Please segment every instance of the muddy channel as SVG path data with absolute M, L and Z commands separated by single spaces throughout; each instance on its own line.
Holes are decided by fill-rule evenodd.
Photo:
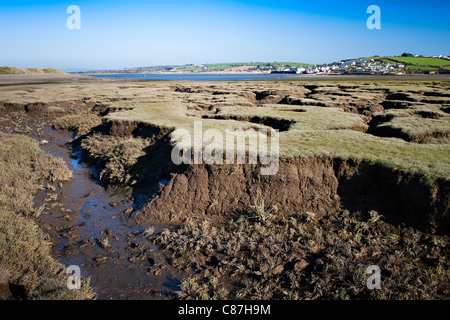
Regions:
M 137 225 L 130 225 L 127 221 L 125 213 L 133 211 L 134 200 L 129 193 L 112 191 L 101 185 L 99 181 L 93 177 L 93 169 L 80 162 L 76 151 L 71 150 L 66 142 L 72 138 L 72 133 L 47 128 L 44 134 L 34 138 L 49 142 L 41 145 L 42 149 L 51 154 L 62 158 L 73 172 L 73 178 L 67 183 L 60 185 L 47 185 L 35 196 L 35 206 L 44 208 L 38 222 L 50 236 L 54 246 L 54 256 L 66 266 L 75 265 L 80 267 L 82 280 L 90 277 L 90 283 L 98 299 L 168 299 L 186 275 L 181 271 L 170 266 L 167 255 L 144 237 L 144 230 Z M 162 226 L 154 225 L 154 231 L 162 230 Z

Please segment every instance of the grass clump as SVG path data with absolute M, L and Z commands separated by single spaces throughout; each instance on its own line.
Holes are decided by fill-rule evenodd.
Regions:
M 228 296 L 229 292 L 224 288 L 220 286 L 218 279 L 214 277 L 205 281 L 202 283 L 198 283 L 194 277 L 188 277 L 187 279 L 183 280 L 180 286 L 180 290 L 177 294 L 178 298 L 188 300 L 192 299 L 205 300 L 225 300 Z
M 83 151 L 87 153 L 89 162 L 90 161 L 100 166 L 101 170 L 99 178 L 105 182 L 117 185 L 133 185 L 138 182 L 138 171 L 134 167 L 137 163 L 139 158 L 145 155 L 145 148 L 150 145 L 149 140 L 140 138 L 117 138 L 95 134 L 84 139 L 81 144 Z
M 80 113 L 82 114 L 66 115 L 57 118 L 53 121 L 53 125 L 55 129 L 74 131 L 79 135 L 83 135 L 88 133 L 92 128 L 101 124 L 101 118 L 95 114 L 91 113 Z

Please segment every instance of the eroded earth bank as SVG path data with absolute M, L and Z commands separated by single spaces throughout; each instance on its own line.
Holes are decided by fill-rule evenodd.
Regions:
M 2 175 L 2 254 L 0 258 L 2 294 L 5 298 L 154 299 L 190 298 L 213 299 L 339 299 L 343 298 L 414 299 L 448 299 L 450 283 L 449 255 L 450 205 L 450 94 L 448 81 L 354 81 L 300 81 L 195 83 L 181 82 L 103 83 L 44 85 L 19 85 L 0 88 L 2 170 L 14 171 L 14 161 L 21 162 L 20 175 Z M 280 161 L 277 175 L 260 175 L 260 164 L 175 165 L 171 160 L 175 129 L 192 130 L 195 121 L 201 121 L 204 129 L 235 130 L 279 129 Z M 38 260 L 30 249 L 31 264 L 15 252 L 13 222 L 40 229 L 39 234 L 22 242 L 35 244 L 41 238 L 49 241 L 39 245 L 49 249 L 42 253 L 53 267 L 45 272 L 34 266 Z M 80 265 L 84 280 L 83 289 L 76 292 L 65 290 L 64 266 Z M 33 200 L 24 211 L 8 199 L 31 174 L 36 183 L 24 188 Z M 368 290 L 366 267 L 378 265 L 382 276 L 382 290 Z M 47 167 L 41 156 L 58 161 L 57 168 Z M 18 148 L 26 143 L 34 147 L 29 156 Z M 33 176 L 39 169 L 49 173 Z

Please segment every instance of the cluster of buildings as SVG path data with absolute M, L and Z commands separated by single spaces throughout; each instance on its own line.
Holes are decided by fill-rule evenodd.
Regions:
M 271 73 L 303 74 L 316 74 L 339 73 L 402 73 L 406 65 L 398 63 L 389 63 L 373 60 L 375 59 L 351 59 L 349 60 L 344 60 L 337 62 L 309 67 L 296 67 L 279 69 L 275 71 Z
M 349 59 L 336 62 L 308 67 L 291 67 L 279 68 L 270 72 L 273 73 L 298 74 L 316 74 L 339 73 L 369 73 L 392 74 L 396 74 L 405 73 L 405 64 L 400 62 L 370 59 Z M 450 60 L 450 57 L 441 55 L 428 56 L 413 54 L 407 54 L 411 57 L 436 58 Z

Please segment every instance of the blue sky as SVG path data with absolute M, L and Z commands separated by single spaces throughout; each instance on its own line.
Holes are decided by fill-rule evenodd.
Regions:
M 206 1 L 173 0 L 159 1 L 95 1 L 73 0 L 17 1 L 0 1 L 0 65 L 24 67 L 41 67 L 103 69 L 153 65 L 199 63 L 263 61 L 289 61 L 313 63 L 333 62 L 340 59 L 376 55 L 394 55 L 407 52 L 450 55 L 450 1 L 387 1 L 383 0 L 323 1 L 252 0 Z M 366 27 L 367 7 L 374 4 L 381 8 L 381 30 L 370 30 Z M 66 10 L 69 5 L 78 5 L 81 10 L 81 30 L 69 30 L 66 26 L 67 15 Z

